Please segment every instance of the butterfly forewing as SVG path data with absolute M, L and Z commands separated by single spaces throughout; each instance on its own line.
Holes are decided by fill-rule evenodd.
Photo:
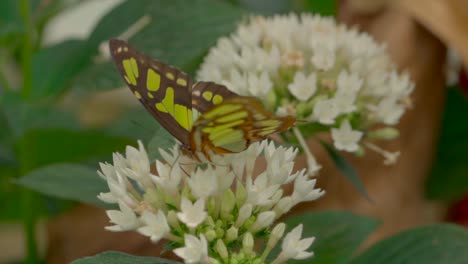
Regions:
M 131 90 L 138 99 L 160 124 L 184 145 L 189 145 L 189 133 L 192 129 L 193 121 L 191 90 L 193 83 L 192 79 L 185 73 L 175 68 L 160 62 L 140 53 L 131 47 L 124 41 L 113 39 L 109 44 L 111 54 L 120 73 Z
M 224 101 L 230 98 L 234 97 L 238 97 L 239 95 L 229 90 L 226 86 L 212 82 L 207 82 L 201 81 L 196 83 L 195 83 L 192 89 L 192 107 L 198 111 L 198 112 L 203 113 L 207 111 L 216 105 L 220 104 Z

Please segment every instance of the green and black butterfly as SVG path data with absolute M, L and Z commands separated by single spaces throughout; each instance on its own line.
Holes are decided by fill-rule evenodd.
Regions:
M 111 53 L 118 70 L 133 93 L 143 105 L 164 128 L 180 141 L 182 150 L 200 161 L 199 152 L 209 159 L 211 153 L 219 154 L 232 153 L 243 151 L 253 142 L 264 139 L 271 134 L 287 130 L 295 124 L 296 119 L 290 116 L 284 117 L 278 117 L 264 108 L 261 102 L 253 97 L 241 96 L 229 90 L 225 86 L 211 82 L 195 82 L 185 73 L 180 70 L 149 57 L 135 50 L 124 41 L 112 39 L 109 44 Z

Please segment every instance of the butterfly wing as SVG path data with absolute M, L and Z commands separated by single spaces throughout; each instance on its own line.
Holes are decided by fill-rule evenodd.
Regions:
M 159 123 L 184 145 L 189 144 L 189 133 L 192 129 L 193 121 L 191 94 L 191 88 L 193 84 L 193 80 L 185 73 L 175 68 L 153 59 L 135 50 L 125 42 L 117 39 L 112 39 L 109 43 L 111 54 L 118 69 L 121 75 L 130 89 L 147 110 L 148 110 Z
M 194 84 L 192 90 L 192 107 L 198 110 L 198 112 L 203 113 L 207 111 L 212 108 L 212 107 L 221 103 L 225 100 L 230 98 L 239 96 L 239 95 L 229 90 L 226 86 L 212 82 L 207 82 L 201 81 Z
M 256 141 L 264 139 L 270 135 L 275 133 L 284 131 L 295 125 L 296 119 L 290 116 L 284 117 L 278 117 L 264 108 L 261 102 L 254 97 L 236 96 L 227 99 L 220 104 L 214 106 L 202 114 L 196 121 L 190 134 L 190 142 L 192 150 L 197 150 L 202 152 L 207 156 L 209 151 L 218 154 L 239 152 L 244 150 L 251 144 Z

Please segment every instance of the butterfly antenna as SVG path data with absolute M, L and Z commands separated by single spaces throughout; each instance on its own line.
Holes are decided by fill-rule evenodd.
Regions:
M 313 121 L 305 119 L 296 119 L 296 123 L 299 124 L 304 124 L 313 122 Z

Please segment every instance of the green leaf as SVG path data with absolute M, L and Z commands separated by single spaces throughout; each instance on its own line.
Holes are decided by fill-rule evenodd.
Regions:
M 416 228 L 401 233 L 378 243 L 356 258 L 352 263 L 355 264 L 382 264 L 386 263 L 399 264 L 413 263 L 436 264 L 464 264 L 468 263 L 468 230 L 458 226 L 446 224 L 434 225 Z
M 78 40 L 68 40 L 61 43 L 40 50 L 34 55 L 32 65 L 32 77 L 33 89 L 31 92 L 32 99 L 37 99 L 45 97 L 52 97 L 62 94 L 71 84 L 72 79 L 89 63 L 91 52 L 87 47 L 86 41 Z
M 138 49 L 150 56 L 172 65 L 176 65 L 186 71 L 193 71 L 199 59 L 209 48 L 215 44 L 218 38 L 231 32 L 235 29 L 236 25 L 245 14 L 242 10 L 221 1 L 213 0 L 195 0 L 191 1 L 179 0 L 142 0 L 138 1 L 126 1 L 114 9 L 100 21 L 89 39 L 88 45 L 96 48 L 102 43 L 120 35 L 145 15 L 150 18 L 150 22 L 128 41 Z M 110 89 L 123 86 L 123 83 L 114 66 L 109 63 L 93 66 L 81 74 L 76 85 L 81 89 L 92 90 L 99 90 Z
M 170 148 L 174 146 L 175 142 L 175 140 L 173 136 L 163 128 L 161 126 L 155 133 L 153 137 L 148 144 L 147 149 L 148 147 L 148 154 L 150 161 L 158 160 L 162 158 L 160 154 L 159 149 L 163 149 L 167 151 Z
M 52 129 L 48 130 L 30 130 L 17 142 L 18 146 L 27 150 L 20 152 L 23 170 L 29 171 L 29 170 L 52 163 L 67 162 L 76 162 L 89 160 L 93 158 L 110 157 L 112 152 L 122 150 L 128 145 L 136 143 L 125 138 L 107 135 L 97 131 L 75 131 L 60 129 Z
M 429 178 L 427 182 L 426 190 L 427 196 L 431 199 L 451 200 L 460 198 L 468 192 L 468 136 L 468 122 L 466 122 L 466 113 L 468 113 L 468 101 L 458 89 L 449 89 L 443 120 L 441 136 L 438 144 L 435 161 Z
M 307 10 L 313 13 L 316 13 L 325 16 L 331 16 L 336 14 L 336 9 L 337 9 L 336 5 L 337 3 L 336 1 L 328 0 L 306 0 L 306 6 Z
M 314 258 L 299 261 L 291 260 L 287 263 L 316 263 L 314 264 L 329 263 L 339 264 L 342 263 L 348 263 L 360 245 L 378 226 L 378 221 L 370 218 L 353 214 L 348 212 L 329 211 L 325 212 L 310 213 L 294 216 L 285 220 L 290 230 L 291 229 L 302 223 L 303 225 L 303 233 L 301 237 L 315 237 L 316 239 L 310 248 L 314 253 Z
M 334 163 L 341 172 L 359 192 L 362 195 L 369 201 L 372 202 L 372 200 L 369 196 L 357 173 L 350 163 L 335 150 L 332 146 L 325 142 L 320 140 L 321 145 L 323 146 L 328 153 L 332 159 Z
M 11 39 L 15 36 L 21 33 L 24 29 L 22 25 L 21 20 L 19 16 L 18 5 L 18 0 L 2 0 L 0 3 L 0 43 L 3 44 L 7 39 Z
M 286 13 L 291 12 L 295 1 L 285 0 L 232 0 L 238 4 L 245 9 L 255 13 L 268 16 L 268 15 L 272 15 L 280 13 Z
M 64 110 L 49 104 L 33 102 L 34 101 L 24 101 L 17 93 L 11 92 L 5 92 L 0 99 L 0 104 L 2 107 L 5 123 L 5 127 L 2 126 L 2 129 L 5 128 L 9 129 L 9 133 L 12 138 L 17 138 L 23 136 L 25 132 L 31 129 L 49 128 L 56 128 L 77 129 L 79 126 L 78 122 L 73 114 Z
M 63 163 L 61 164 L 55 164 L 40 168 L 33 171 L 15 181 L 20 185 L 34 190 L 40 193 L 54 197 L 82 202 L 104 207 L 110 207 L 98 199 L 97 196 L 100 192 L 107 192 L 108 188 L 106 182 L 100 178 L 95 170 L 85 166 L 74 164 Z
M 153 138 L 154 134 L 160 127 L 160 125 L 148 111 L 142 106 L 138 105 L 135 109 L 131 109 L 127 111 L 120 116 L 112 123 L 107 126 L 104 130 L 110 134 L 114 135 L 127 137 L 136 140 L 134 141 L 141 140 L 146 143 L 147 143 Z
M 177 262 L 163 259 L 154 257 L 148 257 L 134 256 L 119 252 L 111 251 L 105 252 L 91 257 L 87 257 L 77 260 L 73 261 L 72 264 L 132 264 L 136 263 L 141 264 L 182 264 L 179 262 Z

